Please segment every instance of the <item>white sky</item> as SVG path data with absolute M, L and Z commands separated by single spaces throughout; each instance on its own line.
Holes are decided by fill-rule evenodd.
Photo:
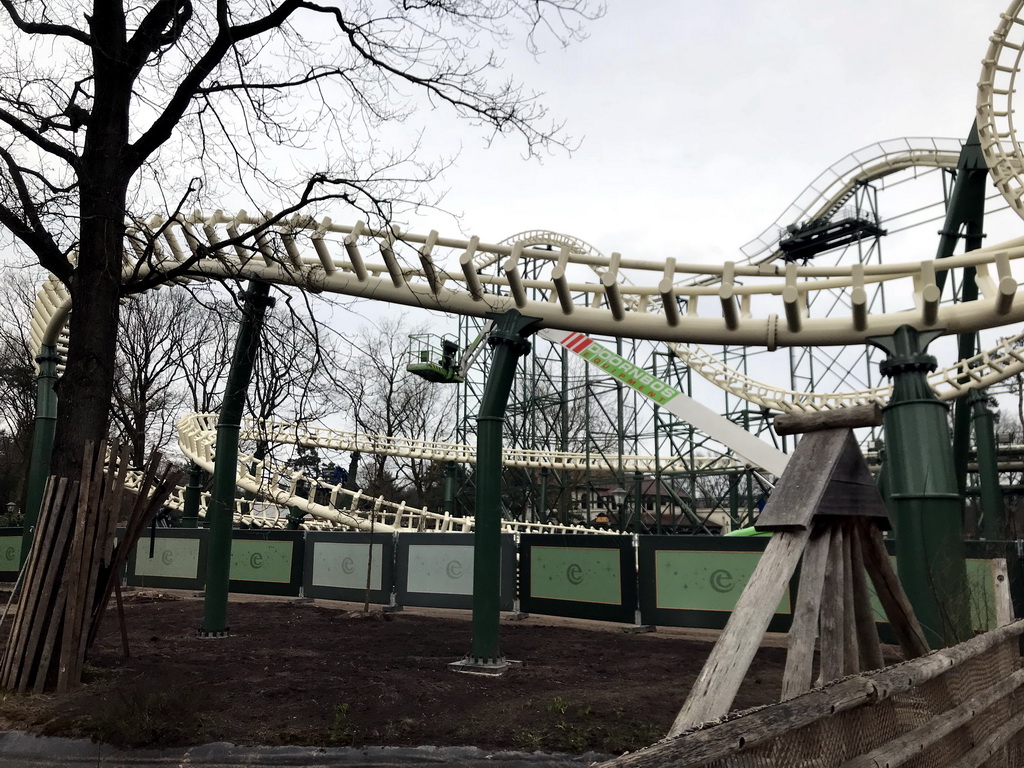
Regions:
M 535 60 L 518 48 L 508 52 L 507 70 L 529 86 L 545 92 L 552 113 L 567 119 L 567 132 L 584 140 L 572 157 L 557 153 L 542 163 L 521 160 L 517 143 L 501 139 L 485 150 L 479 135 L 434 113 L 426 146 L 447 150 L 461 142 L 461 157 L 442 182 L 449 191 L 442 207 L 462 216 L 462 229 L 492 243 L 524 229 L 550 229 L 577 236 L 607 253 L 674 255 L 687 261 L 736 259 L 739 247 L 768 227 L 817 174 L 849 152 L 879 140 L 904 136 L 965 137 L 973 118 L 980 63 L 1006 0 L 874 0 L 837 4 L 800 0 L 696 2 L 692 0 L 627 2 L 612 0 L 605 17 L 589 25 L 590 38 L 565 49 L 551 49 Z M 452 231 L 453 223 L 435 213 L 408 222 L 413 228 Z

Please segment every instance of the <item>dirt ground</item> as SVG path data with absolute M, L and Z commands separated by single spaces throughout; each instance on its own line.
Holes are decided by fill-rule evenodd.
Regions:
M 95 739 L 122 746 L 184 746 L 222 740 L 245 745 L 400 746 L 428 745 L 615 754 L 645 746 L 664 736 L 709 652 L 716 633 L 666 628 L 650 633 L 625 633 L 621 627 L 539 616 L 501 623 L 501 648 L 506 657 L 523 662 L 498 679 L 454 673 L 446 666 L 470 650 L 470 625 L 468 612 L 410 610 L 366 615 L 349 604 L 233 596 L 229 610 L 230 638 L 201 639 L 195 634 L 202 616 L 203 600 L 187 592 L 128 591 L 124 596 L 131 657 L 125 660 L 113 608 L 87 663 L 85 683 L 64 697 L 7 695 L 0 700 L 0 728 Z M 781 647 L 765 647 L 758 653 L 735 707 L 745 708 L 770 702 L 778 698 L 785 658 Z

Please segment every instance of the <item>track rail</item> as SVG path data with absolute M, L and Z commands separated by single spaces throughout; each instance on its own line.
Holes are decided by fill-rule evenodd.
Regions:
M 375 228 L 360 222 L 348 225 L 301 215 L 278 221 L 244 213 L 195 213 L 170 220 L 156 218 L 131 230 L 126 254 L 125 277 L 156 274 L 173 281 L 213 278 L 250 279 L 480 317 L 514 308 L 540 319 L 541 327 L 668 342 L 696 371 L 722 388 L 759 405 L 779 411 L 817 410 L 884 399 L 887 388 L 835 394 L 801 393 L 765 385 L 727 368 L 697 344 L 722 344 L 767 347 L 861 344 L 867 336 L 888 334 L 904 324 L 962 334 L 1024 321 L 1024 303 L 1018 279 L 1024 271 L 1024 238 L 938 261 L 826 267 L 774 263 L 780 226 L 832 211 L 859 185 L 907 169 L 955 167 L 961 142 L 944 139 L 904 139 L 879 143 L 850 154 L 817 177 L 769 230 L 743 247 L 744 260 L 715 265 L 681 263 L 672 257 L 646 258 L 615 253 L 608 257 L 570 237 L 532 230 L 501 243 Z M 991 38 L 979 83 L 977 108 L 980 140 L 995 184 L 1013 209 L 1024 217 L 1024 164 L 1014 122 L 1013 97 L 1024 51 L 1024 0 L 1013 0 Z M 243 455 L 239 485 L 283 505 L 298 504 L 332 524 L 364 529 L 369 523 L 347 496 L 358 496 Z M 943 400 L 972 388 L 987 386 L 1024 371 L 1024 334 L 1017 334 L 991 349 L 932 375 L 931 383 Z M 40 291 L 30 328 L 34 343 L 60 343 L 69 303 L 59 283 L 50 280 Z M 383 527 L 471 526 L 471 521 L 453 519 L 377 499 L 371 503 Z M 940 303 L 936 278 L 943 270 L 976 269 L 980 299 L 956 304 Z M 183 419 L 182 449 L 202 467 L 213 469 L 208 415 Z M 884 283 L 908 296 L 904 309 L 878 314 L 868 313 L 866 288 Z M 463 446 L 402 445 L 373 439 L 379 449 L 470 461 Z M 806 311 L 817 291 L 839 292 L 850 312 L 844 316 L 810 317 Z M 523 259 L 548 261 L 551 278 L 526 280 L 520 274 Z M 589 266 L 598 280 L 569 281 L 571 265 Z M 509 459 L 527 467 L 545 459 L 521 452 Z M 316 503 L 317 488 L 330 493 L 330 506 Z M 304 500 L 296 491 L 300 480 L 314 488 Z M 479 269 L 501 263 L 496 275 L 481 275 Z M 547 461 L 575 462 L 579 459 L 566 456 Z M 525 240 L 557 249 L 529 247 Z M 347 445 L 368 437 L 350 436 Z
M 390 501 L 382 497 L 371 496 L 297 472 L 270 457 L 258 458 L 251 452 L 239 452 L 237 486 L 260 499 L 285 508 L 296 507 L 318 518 L 317 529 L 326 526 L 352 530 L 466 532 L 474 530 L 473 517 L 458 517 Z M 186 456 L 208 472 L 214 470 L 217 420 L 216 414 L 189 414 L 178 422 L 179 445 Z M 502 520 L 503 531 L 514 533 L 582 533 L 601 534 L 609 532 L 582 526 Z M 308 445 L 330 444 L 332 440 L 329 430 L 307 430 L 272 422 L 278 442 Z M 248 420 L 246 426 L 249 437 L 263 436 L 264 423 Z M 236 515 L 240 507 L 244 509 L 244 502 L 236 502 Z M 183 503 L 179 494 L 174 503 Z
M 1024 52 L 1024 0 L 1014 0 L 1000 18 L 999 23 L 989 40 L 989 46 L 982 64 L 982 71 L 978 84 L 977 107 L 977 121 L 982 151 L 994 182 L 1012 209 L 1024 218 L 1024 181 L 1022 161 L 1023 154 L 1015 122 L 1013 101 Z

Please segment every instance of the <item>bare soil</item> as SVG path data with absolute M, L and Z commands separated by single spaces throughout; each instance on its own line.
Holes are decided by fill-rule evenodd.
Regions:
M 447 665 L 469 652 L 471 638 L 468 612 L 422 610 L 366 614 L 349 604 L 233 596 L 229 610 L 230 638 L 199 639 L 203 600 L 187 592 L 128 591 L 124 598 L 131 657 L 124 658 L 114 605 L 87 663 L 85 683 L 66 695 L 25 696 L 10 694 L 0 698 L 0 728 L 93 739 L 121 746 L 171 747 L 222 741 L 245 745 L 365 746 L 471 745 L 483 748 L 614 754 L 648 745 L 665 735 L 711 649 L 716 633 L 660 628 L 654 633 L 627 633 L 617 626 L 539 616 L 501 623 L 501 648 L 506 657 L 523 662 L 498 679 L 451 672 Z M 768 703 L 778 698 L 785 659 L 782 647 L 761 648 L 735 704 L 740 709 Z

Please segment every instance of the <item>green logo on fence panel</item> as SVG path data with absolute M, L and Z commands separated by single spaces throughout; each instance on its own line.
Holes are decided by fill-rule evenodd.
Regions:
M 381 565 L 383 557 L 383 544 L 372 544 L 372 565 L 369 556 L 370 550 L 366 543 L 326 542 L 317 541 L 313 546 L 312 571 L 311 583 L 315 586 L 365 590 L 367 583 L 367 571 L 369 565 L 370 573 L 370 589 L 381 590 L 382 576 Z
M 570 583 L 577 586 L 583 583 L 584 576 L 583 569 L 578 563 L 571 563 L 566 570 L 566 577 Z
M 150 557 L 150 541 L 147 537 L 140 541 L 135 551 L 135 575 L 167 578 L 196 579 L 198 575 L 199 551 L 200 543 L 198 539 L 157 537 L 153 542 L 153 558 Z
M 416 544 L 409 547 L 408 567 L 406 589 L 411 592 L 418 593 L 453 595 L 472 595 L 474 551 L 472 545 L 422 545 Z
M 658 550 L 656 554 L 657 607 L 663 609 L 731 611 L 750 578 L 760 558 L 760 552 L 718 552 Z M 790 613 L 790 608 L 788 589 L 777 609 L 777 613 Z
M 622 603 L 620 553 L 618 549 L 588 548 L 533 547 L 531 551 L 531 596 L 535 598 L 566 600 L 617 605 Z
M 0 571 L 18 571 L 20 566 L 21 541 L 20 537 L 6 536 L 0 538 Z
M 716 592 L 725 593 L 732 591 L 735 586 L 735 580 L 732 574 L 728 570 L 720 569 L 713 572 L 708 579 L 711 586 Z
M 282 583 L 289 583 L 291 578 L 293 543 L 289 541 L 276 541 L 237 539 L 232 542 L 230 578 L 234 580 Z

